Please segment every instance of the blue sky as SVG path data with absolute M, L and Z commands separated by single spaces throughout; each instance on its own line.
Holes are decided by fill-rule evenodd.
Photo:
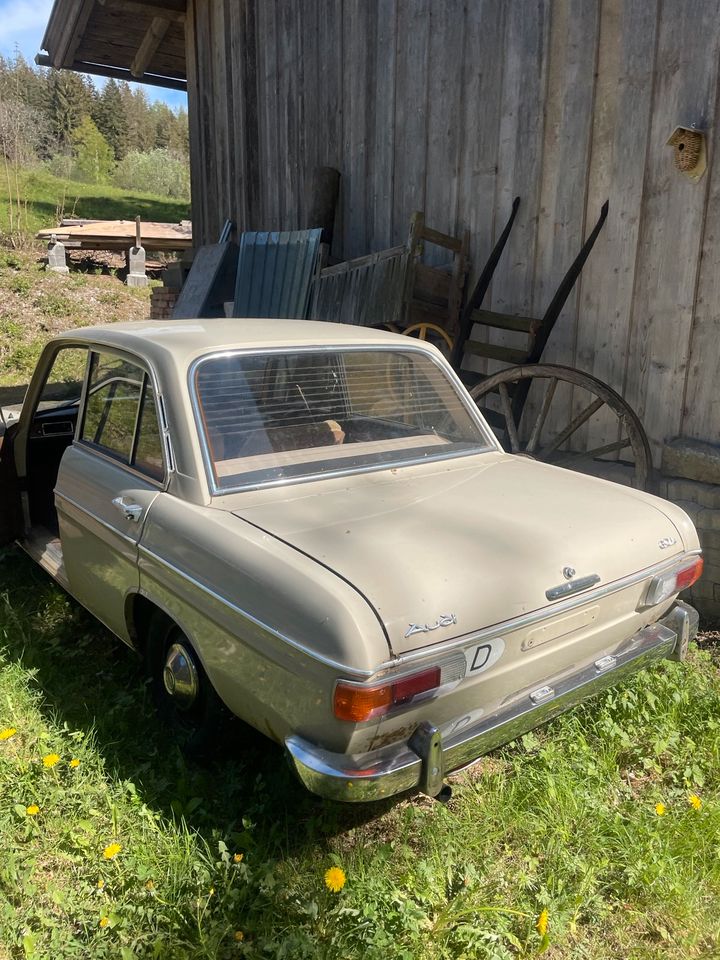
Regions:
M 52 5 L 53 0 L 0 0 L 0 55 L 12 56 L 17 46 L 28 62 L 33 62 L 35 56 L 40 50 L 40 46 Z M 161 100 L 173 108 L 187 105 L 186 95 L 179 91 L 168 90 L 152 86 L 143 86 L 149 100 Z M 98 78 L 91 78 L 99 87 L 104 82 Z

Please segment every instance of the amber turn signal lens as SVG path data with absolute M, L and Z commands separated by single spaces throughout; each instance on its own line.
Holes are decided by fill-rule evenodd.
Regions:
M 392 686 L 389 684 L 377 687 L 365 687 L 338 682 L 335 690 L 334 701 L 334 713 L 337 718 L 353 722 L 361 722 L 386 712 L 392 704 Z
M 434 667 L 406 676 L 391 683 L 372 687 L 340 681 L 336 685 L 334 700 L 334 713 L 337 718 L 354 722 L 361 722 L 387 713 L 394 707 L 400 707 L 412 702 L 418 696 L 436 689 L 441 685 L 441 667 Z

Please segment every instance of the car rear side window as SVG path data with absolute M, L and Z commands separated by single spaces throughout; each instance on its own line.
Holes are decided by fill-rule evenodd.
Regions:
M 153 387 L 147 373 L 139 366 L 124 358 L 110 354 L 93 352 L 91 362 L 86 404 L 81 434 L 81 440 L 124 464 L 132 467 L 158 481 L 164 478 L 163 444 L 158 420 Z
M 209 357 L 196 365 L 194 381 L 200 423 L 216 489 L 220 491 L 251 485 L 385 466 L 477 452 L 492 445 L 442 367 L 425 353 L 408 349 L 365 349 L 303 350 Z

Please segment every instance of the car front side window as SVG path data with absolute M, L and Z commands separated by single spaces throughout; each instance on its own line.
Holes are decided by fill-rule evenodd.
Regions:
M 162 481 L 165 475 L 162 438 L 159 426 L 153 386 L 147 374 L 141 367 L 122 357 L 94 351 L 91 358 L 86 404 L 80 437 L 82 442 L 158 481 Z

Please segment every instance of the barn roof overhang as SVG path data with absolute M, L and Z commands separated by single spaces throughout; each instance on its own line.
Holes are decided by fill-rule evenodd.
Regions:
M 55 0 L 42 43 L 46 55 L 38 54 L 35 61 L 40 65 L 182 90 L 186 89 L 185 25 L 186 0 Z

